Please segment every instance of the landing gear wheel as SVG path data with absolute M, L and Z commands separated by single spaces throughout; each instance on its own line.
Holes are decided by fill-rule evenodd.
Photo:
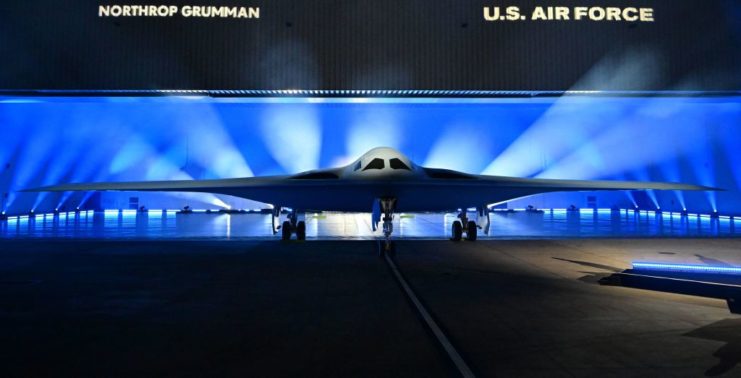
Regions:
M 288 221 L 284 221 L 281 228 L 282 234 L 282 240 L 286 241 L 291 239 L 291 229 L 292 227 L 290 222 Z
M 305 240 L 306 236 L 306 226 L 304 221 L 299 221 L 297 225 L 296 232 L 297 240 Z
M 469 241 L 476 241 L 477 237 L 477 228 L 478 230 L 476 223 L 473 221 L 469 221 L 467 224 L 467 228 L 466 239 Z
M 462 238 L 462 225 L 460 221 L 457 220 L 453 222 L 452 227 L 452 239 L 450 240 L 456 241 L 460 241 Z

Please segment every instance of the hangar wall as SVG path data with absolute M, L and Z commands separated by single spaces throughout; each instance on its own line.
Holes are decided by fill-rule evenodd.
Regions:
M 320 99 L 314 98 L 218 99 L 202 97 L 120 98 L 97 97 L 77 98 L 0 98 L 0 164 L 0 189 L 3 194 L 3 209 L 10 214 L 78 207 L 129 208 L 131 197 L 138 197 L 138 203 L 152 209 L 191 206 L 197 208 L 254 208 L 262 205 L 226 196 L 200 195 L 106 193 L 101 195 L 18 193 L 24 188 L 68 182 L 197 179 L 282 174 L 345 164 L 371 148 L 384 145 L 397 148 L 419 164 L 479 173 L 528 177 L 678 181 L 720 187 L 727 191 L 704 193 L 615 192 L 541 195 L 510 203 L 509 207 L 524 207 L 529 204 L 542 208 L 589 205 L 588 196 L 595 196 L 596 207 L 639 207 L 708 212 L 716 209 L 723 214 L 741 214 L 741 97 L 668 98 L 566 97 L 555 98 L 465 99 Z
M 559 91 L 570 90 L 736 90 L 741 89 L 741 4 L 736 0 L 563 0 L 558 2 L 531 0 L 353 0 L 333 1 L 297 0 L 221 0 L 202 5 L 259 8 L 259 17 L 194 17 L 185 11 L 196 5 L 188 0 L 171 0 L 160 6 L 177 10 L 169 15 L 107 15 L 99 9 L 127 5 L 113 0 L 81 0 L 63 3 L 56 0 L 10 1 L 0 5 L 0 90 L 141 90 L 422 90 Z M 578 8 L 633 9 L 633 17 L 578 16 Z M 633 72 L 636 65 L 647 65 L 648 72 L 637 76 L 612 74 L 607 80 L 584 80 L 587 75 L 606 71 Z M 569 18 L 538 18 L 537 9 L 549 15 L 555 6 L 567 9 Z M 636 18 L 638 8 L 650 10 L 650 18 Z M 509 7 L 517 7 L 519 16 L 509 20 Z M 499 10 L 500 18 L 491 19 Z

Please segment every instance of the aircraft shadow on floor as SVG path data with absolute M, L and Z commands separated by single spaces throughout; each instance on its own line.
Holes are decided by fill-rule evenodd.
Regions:
M 594 268 L 610 272 L 610 273 L 601 272 L 583 271 L 579 272 L 585 274 L 585 276 L 579 278 L 579 281 L 596 284 L 600 282 L 603 279 L 610 276 L 612 274 L 621 272 L 624 270 L 619 268 L 607 265 L 585 261 L 569 259 L 558 257 L 552 257 L 552 259 L 571 263 L 579 265 L 590 268 Z
M 726 319 L 701 327 L 683 335 L 685 336 L 716 341 L 725 343 L 712 355 L 719 360 L 717 364 L 709 368 L 705 373 L 706 376 L 719 376 L 725 374 L 738 365 L 741 361 L 741 319 Z

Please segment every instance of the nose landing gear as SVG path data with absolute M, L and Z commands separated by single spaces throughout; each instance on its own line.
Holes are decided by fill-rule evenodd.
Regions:
M 385 238 L 385 242 L 383 247 L 381 250 L 381 254 L 389 252 L 393 252 L 393 244 L 391 241 L 391 235 L 393 231 L 393 214 L 396 204 L 396 198 L 380 198 L 380 205 L 383 216 L 382 220 L 383 222 L 383 233 Z

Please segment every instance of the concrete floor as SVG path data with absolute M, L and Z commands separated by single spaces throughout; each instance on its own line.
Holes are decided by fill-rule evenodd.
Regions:
M 455 376 L 458 372 L 422 322 L 370 241 L 236 241 L 4 239 L 0 244 L 0 376 L 138 376 L 142 375 L 217 376 Z M 706 375 L 741 376 L 741 317 L 730 314 L 723 301 L 598 285 L 597 279 L 629 267 L 632 260 L 741 265 L 740 239 L 581 239 L 487 241 L 455 243 L 443 240 L 408 240 L 398 242 L 395 261 L 414 290 L 477 376 L 547 377 L 664 376 L 696 377 Z

